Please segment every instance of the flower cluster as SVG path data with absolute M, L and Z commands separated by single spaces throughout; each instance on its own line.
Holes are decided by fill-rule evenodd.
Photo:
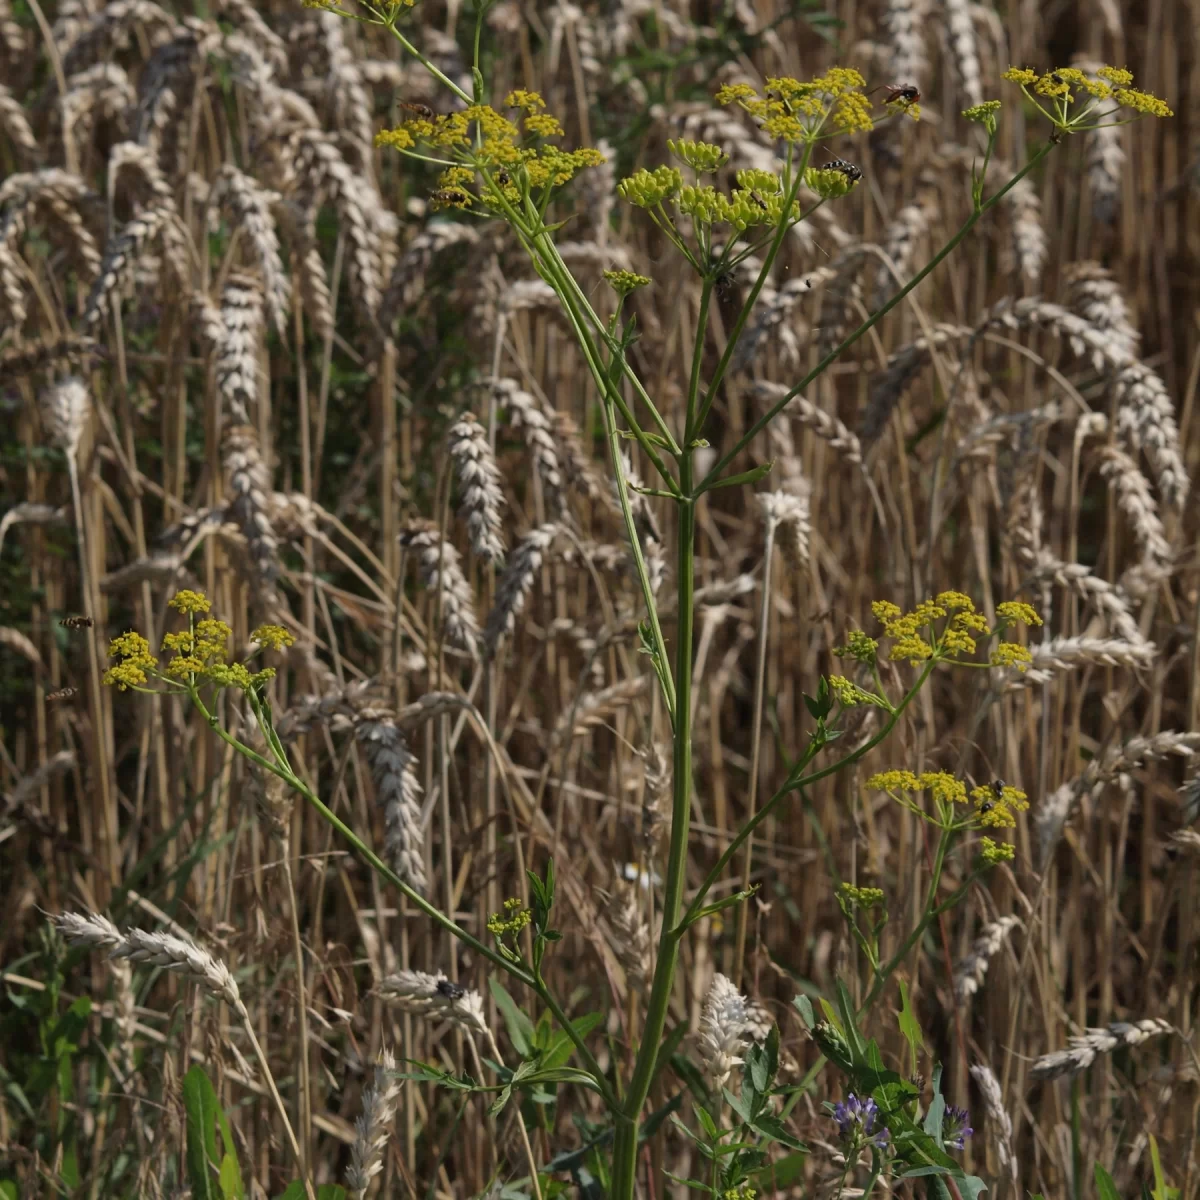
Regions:
M 556 117 L 543 111 L 546 102 L 536 93 L 519 88 L 505 96 L 505 107 L 521 114 L 514 121 L 489 105 L 474 104 L 448 114 L 421 113 L 396 128 L 378 133 L 375 142 L 405 152 L 425 145 L 457 160 L 441 174 L 433 199 L 436 207 L 472 208 L 476 203 L 497 212 L 519 203 L 524 194 L 544 192 L 569 182 L 579 171 L 606 161 L 600 152 L 589 148 L 567 151 L 545 141 L 563 136 L 563 129 Z
M 862 704 L 869 704 L 881 707 L 887 707 L 886 702 L 878 695 L 868 691 L 852 681 L 842 676 L 830 675 L 829 684 L 832 691 L 839 704 L 844 708 L 850 708 Z
M 970 793 L 975 809 L 978 824 L 982 827 L 1011 828 L 1016 824 L 1014 813 L 1028 810 L 1029 804 L 1026 793 L 1020 789 L 998 782 L 991 785 L 976 787 Z
M 650 277 L 643 276 L 630 271 L 617 269 L 618 270 L 607 270 L 602 273 L 604 278 L 619 296 L 625 297 L 635 290 L 649 285 L 651 281 Z
M 1031 606 L 1022 602 L 1007 602 L 997 606 L 997 625 L 992 629 L 968 596 L 960 592 L 947 591 L 922 602 L 907 613 L 889 601 L 875 601 L 871 610 L 884 627 L 885 635 L 894 640 L 888 655 L 892 661 L 907 661 L 914 664 L 933 659 L 955 659 L 974 654 L 977 647 L 976 634 L 987 637 L 997 634 L 1012 624 L 1041 624 L 1041 620 Z M 988 665 L 1022 667 L 1029 662 L 1029 652 L 1018 643 L 1001 642 L 992 653 Z M 939 631 L 936 622 L 946 621 Z
M 487 928 L 499 941 L 509 937 L 514 938 L 529 925 L 532 918 L 531 910 L 524 908 L 519 898 L 512 898 L 504 901 L 504 909 L 507 916 L 501 913 L 492 913 L 488 920 Z
M 961 1151 L 964 1147 L 966 1139 L 972 1135 L 973 1130 L 968 1123 L 969 1115 L 967 1109 L 947 1106 L 943 1115 L 942 1139 L 945 1147 Z
M 847 906 L 863 908 L 875 907 L 883 904 L 885 897 L 882 889 L 871 887 L 859 887 L 843 881 L 838 888 L 841 897 Z
M 717 91 L 716 100 L 721 105 L 737 104 L 755 118 L 770 138 L 790 143 L 815 143 L 819 138 L 870 131 L 873 127 L 870 102 L 862 91 L 866 80 L 853 68 L 833 67 L 826 74 L 805 82 L 788 77 L 767 78 L 762 95 L 748 83 L 725 85 Z
M 1013 67 L 1003 73 L 1002 78 L 1019 85 L 1026 96 L 1061 133 L 1073 133 L 1116 124 L 1125 124 L 1142 116 L 1169 117 L 1174 115 L 1169 106 L 1161 99 L 1132 87 L 1133 77 L 1127 69 L 1104 66 L 1097 69 L 1094 76 L 1074 67 L 1058 68 L 1040 75 L 1033 70 Z
M 879 1122 L 879 1109 L 873 1099 L 860 1100 L 854 1093 L 850 1093 L 845 1102 L 839 1102 L 833 1108 L 833 1118 L 837 1124 L 840 1137 L 849 1157 L 868 1144 L 879 1150 L 887 1149 L 890 1132 Z
M 743 170 L 736 173 L 737 186 L 727 194 L 714 186 L 685 184 L 681 171 L 675 167 L 661 166 L 653 170 L 642 168 L 618 184 L 618 193 L 629 203 L 650 211 L 658 210 L 663 219 L 669 219 L 661 212 L 663 204 L 670 201 L 678 213 L 687 216 L 698 225 L 709 227 L 726 223 L 740 233 L 752 227 L 777 225 L 783 216 L 785 200 L 779 176 L 763 170 Z M 793 201 L 790 219 L 800 219 L 799 206 Z M 686 143 L 687 146 L 716 150 L 702 143 Z M 689 155 L 699 161 L 710 161 L 697 154 Z
M 109 657 L 118 660 L 104 674 L 103 683 L 121 688 L 143 688 L 153 678 L 175 689 L 186 689 L 209 683 L 219 688 L 235 687 L 245 691 L 255 690 L 275 675 L 274 669 L 268 667 L 253 673 L 243 662 L 229 662 L 227 646 L 233 632 L 226 622 L 207 616 L 212 604 L 203 593 L 184 588 L 171 598 L 168 606 L 187 618 L 187 628 L 164 635 L 161 650 L 171 656 L 163 667 L 152 653 L 147 638 L 136 632 L 124 633 L 110 642 Z M 265 649 L 280 650 L 294 643 L 294 636 L 280 625 L 262 625 L 250 636 Z

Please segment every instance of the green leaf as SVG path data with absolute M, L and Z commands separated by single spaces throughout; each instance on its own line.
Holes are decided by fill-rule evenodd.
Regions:
M 902 978 L 899 983 L 901 1006 L 898 1020 L 900 1031 L 909 1045 L 913 1070 L 916 1069 L 918 1052 L 924 1048 L 923 1035 L 919 1024 L 910 1003 L 907 987 Z
M 773 468 L 774 460 L 764 463 L 749 470 L 713 483 L 706 491 L 716 490 L 729 487 L 756 483 L 765 477 Z
M 226 1152 L 222 1160 L 219 1175 L 219 1186 L 224 1200 L 242 1200 L 244 1195 L 242 1181 L 236 1158 L 232 1153 Z
M 688 1023 L 682 1023 L 672 1028 L 660 1045 L 656 1058 L 652 1081 L 657 1079 L 662 1070 L 671 1060 L 688 1030 Z
M 736 1095 L 727 1088 L 723 1088 L 723 1094 L 731 1109 L 747 1124 L 751 1123 L 752 1115 L 744 1095 Z
M 295 1180 L 288 1185 L 284 1192 L 280 1193 L 274 1200 L 305 1200 L 306 1196 L 306 1192 L 303 1182 L 299 1180 Z
M 641 1123 L 638 1134 L 639 1142 L 644 1142 L 653 1137 L 667 1118 L 675 1113 L 682 1105 L 683 1093 L 676 1093 L 666 1104 L 653 1112 Z
M 987 1190 L 987 1185 L 981 1178 L 970 1175 L 955 1175 L 956 1181 L 963 1200 L 976 1200 L 981 1193 Z
M 1150 1133 L 1149 1141 L 1155 1186 L 1152 1195 L 1154 1200 L 1172 1200 L 1179 1195 L 1178 1189 L 1167 1187 L 1163 1171 L 1157 1141 L 1154 1135 Z
M 850 1048 L 852 1058 L 856 1065 L 865 1059 L 865 1045 L 855 1023 L 855 1007 L 844 982 L 839 979 L 837 983 L 838 1006 L 842 1021 L 843 1033 Z
M 815 1015 L 813 1010 L 811 1001 L 807 995 L 799 994 L 794 998 L 793 1003 L 794 1006 L 800 1014 L 807 1028 L 810 1030 L 816 1025 Z
M 924 1119 L 922 1127 L 924 1132 L 934 1139 L 940 1149 L 944 1149 L 943 1136 L 944 1115 L 946 1106 L 944 1097 L 939 1091 L 935 1094 Z
M 0 1200 L 19 1200 L 19 1188 L 14 1180 L 0 1180 Z
M 569 1034 L 564 1030 L 559 1030 L 554 1033 L 540 1059 L 540 1065 L 544 1068 L 551 1068 L 563 1066 L 568 1062 L 575 1051 L 575 1046 Z M 584 1039 L 604 1020 L 603 1013 L 595 1012 L 571 1021 L 571 1027 L 580 1039 Z
M 183 1080 L 182 1089 L 186 1120 L 186 1162 L 194 1200 L 218 1200 L 213 1185 L 213 1174 L 217 1161 L 216 1136 L 216 1115 L 219 1110 L 219 1104 L 211 1082 L 201 1066 L 195 1065 L 188 1071 Z
M 801 1181 L 807 1156 L 807 1151 L 797 1150 L 772 1163 L 767 1164 L 756 1172 L 756 1179 L 765 1184 L 772 1185 L 777 1192 L 787 1189 Z
M 718 1130 L 716 1125 L 706 1108 L 702 1105 L 698 1104 L 694 1106 L 694 1112 L 702 1127 L 706 1135 L 712 1141 L 716 1141 L 718 1134 Z
M 804 1144 L 787 1130 L 783 1123 L 772 1115 L 764 1113 L 759 1115 L 753 1123 L 753 1128 L 765 1138 L 795 1150 L 804 1149 Z
M 1100 1162 L 1096 1162 L 1094 1166 L 1094 1176 L 1097 1194 L 1100 1200 L 1121 1200 L 1120 1196 L 1112 1176 Z
M 346 1194 L 345 1188 L 337 1184 L 327 1183 L 319 1186 L 316 1190 L 317 1200 L 345 1200 Z
M 489 980 L 489 986 L 504 1019 L 508 1034 L 514 1046 L 522 1057 L 528 1057 L 532 1051 L 534 1043 L 534 1028 L 530 1019 L 521 1009 L 497 977 L 493 976 Z
M 698 910 L 688 925 L 689 928 L 703 918 L 712 915 L 741 903 L 756 893 L 759 889 L 759 885 L 755 884 L 749 888 L 727 896 Z

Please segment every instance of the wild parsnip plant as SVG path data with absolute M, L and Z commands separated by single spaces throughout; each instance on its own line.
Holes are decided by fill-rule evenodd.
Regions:
M 894 45 L 853 43 L 832 66 L 812 33 L 822 14 L 733 6 L 704 28 L 687 9 L 622 5 L 607 17 L 569 5 L 327 2 L 172 13 L 149 0 L 10 9 L 0 0 L 0 48 L 16 82 L 1 89 L 0 270 L 2 385 L 21 423 L 6 452 L 0 564 L 13 584 L 0 645 L 28 668 L 3 685 L 32 715 L 5 743 L 5 856 L 19 928 L 6 938 L 0 1194 L 542 1197 L 931 1195 L 1115 1193 L 1142 1180 L 1186 1198 L 1200 1194 L 1195 1149 L 1193 857 L 1185 853 L 1196 788 L 1196 574 L 1187 559 L 1191 399 L 1176 408 L 1178 366 L 1142 354 L 1137 296 L 1045 234 L 1081 160 L 1097 224 L 1127 203 L 1124 158 L 1163 134 L 1124 126 L 1174 114 L 1125 70 L 1082 59 L 1046 72 L 997 66 L 1029 46 L 985 47 L 970 6 L 945 0 L 945 87 L 927 87 L 926 5 L 888 0 L 877 17 Z M 1061 273 L 1060 302 L 1029 293 Z

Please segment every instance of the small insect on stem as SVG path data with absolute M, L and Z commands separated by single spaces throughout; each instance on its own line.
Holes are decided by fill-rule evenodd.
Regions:
M 61 702 L 74 698 L 78 693 L 78 689 L 69 686 L 50 692 L 46 697 L 46 702 L 51 703 Z
M 83 628 L 90 628 L 94 625 L 93 617 L 78 615 L 63 618 L 60 622 L 61 626 L 68 629 L 75 630 Z
M 465 989 L 461 986 L 443 978 L 438 980 L 436 987 L 438 994 L 450 1000 L 455 1001 L 461 999 L 465 994 Z
M 436 116 L 434 110 L 427 105 L 417 102 L 399 101 L 397 106 L 403 110 L 414 113 L 418 118 L 432 122 Z
M 768 207 L 766 203 L 756 191 L 750 191 L 749 196 L 750 200 L 758 207 L 764 210 Z
M 470 201 L 466 193 L 453 189 L 442 189 L 432 193 L 431 199 L 438 204 L 466 206 Z

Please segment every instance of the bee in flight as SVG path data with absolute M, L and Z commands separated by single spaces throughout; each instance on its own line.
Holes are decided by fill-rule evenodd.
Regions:
M 60 622 L 60 626 L 73 630 L 84 628 L 91 628 L 93 625 L 93 618 L 86 616 L 72 616 L 63 618 Z
M 436 991 L 442 996 L 452 1001 L 460 1000 L 465 994 L 465 989 L 459 985 L 447 979 L 443 978 L 438 980 L 436 987 Z
M 887 93 L 886 104 L 898 104 L 906 108 L 921 101 L 921 91 L 913 84 L 899 84 L 897 85 L 884 85 Z
M 54 703 L 69 700 L 73 698 L 78 694 L 78 690 L 74 687 L 69 686 L 50 692 L 46 697 L 47 703 Z
M 834 159 L 824 164 L 822 169 L 840 171 L 853 183 L 862 179 L 863 173 L 861 169 L 854 164 L 842 159 Z
M 436 115 L 433 109 L 422 103 L 414 102 L 400 101 L 398 106 L 402 109 L 413 113 L 419 118 L 430 122 L 434 121 Z

